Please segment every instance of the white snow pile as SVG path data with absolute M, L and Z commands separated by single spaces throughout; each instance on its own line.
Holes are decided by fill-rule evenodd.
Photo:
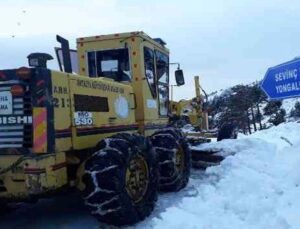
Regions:
M 140 228 L 160 228 L 209 229 L 262 228 L 273 228 L 280 229 L 290 228 L 299 229 L 300 227 L 300 123 L 287 123 L 235 140 L 225 140 L 221 142 L 210 144 L 214 149 L 218 148 L 231 154 L 218 166 L 208 168 L 201 176 L 201 170 L 193 171 L 191 181 L 186 189 L 176 194 L 167 194 L 159 199 L 157 212 L 150 218 L 136 226 Z M 181 193 L 191 194 L 177 197 Z M 168 200 L 168 205 L 163 203 Z
M 282 104 L 281 108 L 285 109 L 287 115 L 289 115 L 291 111 L 294 107 L 296 102 L 300 102 L 300 98 L 290 98 L 288 99 L 284 99 L 282 100 Z

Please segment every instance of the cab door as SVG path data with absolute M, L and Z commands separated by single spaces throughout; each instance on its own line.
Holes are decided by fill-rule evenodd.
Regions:
M 162 117 L 167 117 L 169 112 L 169 59 L 168 55 L 164 54 L 164 53 L 157 50 L 155 50 L 155 60 L 156 72 L 157 80 L 156 82 L 157 86 L 158 98 L 158 102 L 159 110 L 158 108 L 159 116 Z

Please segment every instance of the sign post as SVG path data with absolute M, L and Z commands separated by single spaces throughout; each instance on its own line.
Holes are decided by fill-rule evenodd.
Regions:
M 300 59 L 296 59 L 270 68 L 269 68 L 266 73 L 261 85 L 262 90 L 264 91 L 271 100 L 282 99 L 296 97 L 300 97 Z

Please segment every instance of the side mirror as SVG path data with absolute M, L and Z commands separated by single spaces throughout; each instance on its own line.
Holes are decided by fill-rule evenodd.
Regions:
M 175 78 L 177 85 L 177 86 L 181 86 L 185 84 L 183 72 L 181 69 L 179 69 L 175 71 Z

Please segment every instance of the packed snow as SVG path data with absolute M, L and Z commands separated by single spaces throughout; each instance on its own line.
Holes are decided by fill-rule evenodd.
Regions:
M 288 123 L 257 132 L 249 136 L 240 135 L 238 140 L 225 140 L 208 144 L 202 144 L 197 148 L 212 150 L 220 150 L 220 154 L 228 156 L 219 166 L 211 167 L 205 171 L 197 170 L 192 170 L 190 182 L 184 190 L 174 193 L 161 194 L 154 212 L 144 221 L 127 229 L 139 229 L 150 228 L 161 229 L 171 228 L 198 229 L 256 228 L 296 229 L 300 228 L 300 146 L 300 123 Z M 99 228 L 99 223 L 85 211 L 78 199 L 69 196 L 40 201 L 37 205 L 31 205 L 21 208 L 14 213 L 0 218 L 0 228 Z M 112 228 L 102 226 L 100 228 Z
M 300 102 L 300 98 L 290 98 L 288 99 L 283 99 L 282 102 L 282 106 L 281 106 L 284 110 L 285 108 L 286 114 L 290 114 L 291 111 L 294 107 L 296 102 Z
M 196 171 L 193 172 L 194 176 L 191 180 L 190 184 L 187 188 L 188 192 L 192 192 L 196 193 L 195 195 L 184 197 L 178 202 L 174 201 L 162 212 L 147 222 L 141 223 L 141 228 L 228 228 L 232 229 L 237 228 L 300 228 L 300 201 L 299 197 L 300 193 L 300 123 L 286 123 L 270 129 L 258 132 L 250 136 L 243 136 L 237 140 L 225 140 L 220 142 L 205 144 L 199 146 L 202 150 L 206 147 L 221 150 L 229 155 L 219 166 L 211 167 L 206 170 L 200 179 L 195 176 Z

